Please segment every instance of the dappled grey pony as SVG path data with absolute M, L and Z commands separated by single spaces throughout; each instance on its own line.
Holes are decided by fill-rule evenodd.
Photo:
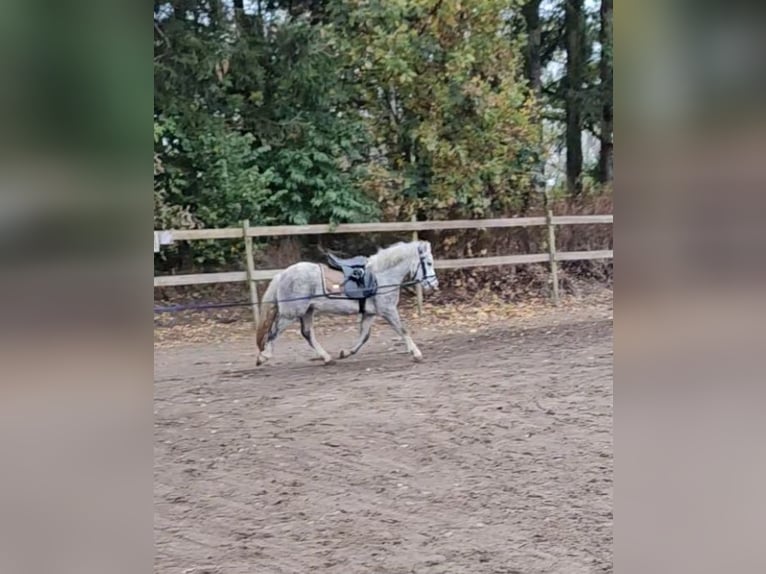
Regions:
M 358 340 L 351 349 L 339 351 L 340 359 L 356 354 L 369 338 L 372 324 L 376 316 L 382 317 L 404 341 L 408 350 L 416 361 L 422 360 L 422 355 L 401 320 L 397 308 L 402 284 L 421 283 L 426 293 L 438 288 L 430 242 L 424 241 L 398 242 L 369 257 L 356 257 L 344 260 L 329 256 L 328 265 L 308 262 L 298 262 L 276 275 L 269 284 L 262 301 L 256 335 L 258 350 L 257 365 L 272 357 L 274 340 L 294 321 L 299 320 L 302 335 L 325 363 L 330 363 L 332 358 L 317 341 L 313 327 L 314 314 L 360 314 L 360 331 Z

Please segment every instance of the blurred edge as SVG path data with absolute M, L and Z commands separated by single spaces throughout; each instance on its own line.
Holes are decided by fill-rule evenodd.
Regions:
M 761 412 L 765 393 L 759 359 L 766 340 L 764 325 L 763 253 L 766 177 L 766 70 L 764 66 L 766 5 L 750 2 L 654 1 L 619 5 L 615 13 L 616 63 L 616 316 L 615 453 L 616 460 L 615 565 L 616 572 L 680 572 L 765 571 L 766 560 L 758 538 L 765 507 L 759 486 L 766 476 L 763 453 L 764 419 Z
M 149 234 L 145 229 L 153 208 L 150 181 L 152 54 L 149 30 L 135 10 L 124 5 L 82 0 L 66 7 L 37 2 L 6 4 L 0 24 L 0 68 L 7 79 L 0 88 L 0 253 L 4 275 L 2 300 L 5 330 L 13 329 L 14 338 L 25 331 L 56 326 L 69 331 L 88 325 L 117 326 L 136 313 L 125 313 L 132 292 L 134 304 L 143 299 L 135 286 L 143 284 L 139 251 L 147 249 Z M 142 304 L 148 308 L 148 292 Z
M 0 362 L 2 369 L 0 420 L 0 452 L 3 468 L 0 496 L 0 572 L 149 572 L 152 562 L 152 470 L 151 271 L 149 239 L 152 206 L 151 173 L 152 44 L 150 29 L 138 5 L 82 0 L 70 3 L 4 2 L 0 28 L 0 204 L 0 325 Z

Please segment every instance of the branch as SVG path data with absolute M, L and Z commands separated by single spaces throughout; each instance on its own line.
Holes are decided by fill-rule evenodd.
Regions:
M 154 28 L 157 33 L 161 38 L 165 45 L 168 52 L 171 48 L 171 44 L 169 40 L 164 32 L 160 27 L 156 21 L 154 23 Z M 153 61 L 156 62 L 160 60 L 161 58 L 165 56 L 165 53 L 157 55 L 153 59 Z
M 398 112 L 396 108 L 396 100 L 395 89 L 391 86 L 389 90 L 390 95 L 387 99 L 391 113 L 392 121 L 397 128 L 399 123 Z
M 418 36 L 423 34 L 431 18 L 434 17 L 443 4 L 443 0 L 437 0 L 437 1 L 433 8 L 428 12 L 423 20 L 421 25 L 418 30 Z

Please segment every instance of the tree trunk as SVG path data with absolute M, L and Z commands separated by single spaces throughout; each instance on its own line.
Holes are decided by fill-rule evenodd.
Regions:
M 248 17 L 244 11 L 244 0 L 233 0 L 234 14 L 235 20 L 239 29 L 243 31 L 247 30 L 249 22 L 248 21 Z
M 579 195 L 582 191 L 582 169 L 583 159 L 581 138 L 582 130 L 582 90 L 584 78 L 584 62 L 585 26 L 583 8 L 583 0 L 566 0 L 565 20 L 567 61 L 565 82 L 566 92 L 566 157 L 567 189 L 570 195 Z
M 600 64 L 600 78 L 602 89 L 601 119 L 600 126 L 599 177 L 602 184 L 610 184 L 613 180 L 613 62 L 612 58 L 613 42 L 612 14 L 613 10 L 613 0 L 602 0 L 600 11 L 601 28 L 599 34 L 599 39 L 602 49 Z
M 542 27 L 540 22 L 539 11 L 541 0 L 529 0 L 522 8 L 522 13 L 526 24 L 527 42 L 524 54 L 525 58 L 525 71 L 531 90 L 539 101 L 542 91 L 541 68 L 541 39 Z
M 539 11 L 541 0 L 528 0 L 521 9 L 526 24 L 527 41 L 524 52 L 525 74 L 539 110 L 542 94 L 542 61 L 541 48 L 542 28 L 540 20 Z M 532 202 L 531 194 L 535 191 L 539 192 L 544 185 L 543 178 L 545 156 L 543 145 L 542 118 L 538 118 L 538 124 L 537 151 L 536 168 L 538 172 L 530 186 L 522 191 L 522 214 L 526 214 Z

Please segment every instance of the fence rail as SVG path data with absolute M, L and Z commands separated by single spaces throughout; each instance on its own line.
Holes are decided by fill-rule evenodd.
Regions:
M 538 263 L 550 263 L 552 278 L 552 296 L 554 303 L 558 303 L 557 262 L 613 258 L 613 250 L 558 252 L 555 248 L 555 226 L 561 225 L 613 224 L 613 215 L 576 215 L 554 216 L 548 211 L 547 216 L 475 220 L 425 221 L 327 225 L 298 225 L 251 227 L 246 220 L 240 228 L 177 230 L 154 231 L 154 251 L 158 252 L 162 246 L 181 241 L 240 239 L 246 242 L 246 271 L 160 276 L 154 277 L 154 287 L 163 287 L 220 283 L 245 282 L 249 283 L 255 321 L 257 321 L 258 296 L 255 287 L 258 281 L 269 281 L 281 270 L 277 269 L 256 270 L 254 266 L 252 250 L 250 246 L 253 237 L 264 237 L 321 234 L 389 232 L 413 232 L 413 237 L 417 238 L 417 231 L 437 231 L 461 229 L 480 229 L 543 226 L 548 227 L 548 253 L 435 260 L 436 269 L 450 269 Z
M 331 225 L 327 224 L 250 227 L 247 232 L 247 237 L 267 237 L 301 235 L 384 232 L 434 231 L 461 229 L 482 229 L 539 226 L 548 224 L 545 216 L 533 217 L 493 219 L 401 222 L 391 222 Z M 155 233 L 168 233 L 172 241 L 191 240 L 236 239 L 243 238 L 243 228 L 230 228 L 175 230 Z M 608 215 L 554 216 L 553 225 L 578 224 L 611 224 L 614 216 Z

